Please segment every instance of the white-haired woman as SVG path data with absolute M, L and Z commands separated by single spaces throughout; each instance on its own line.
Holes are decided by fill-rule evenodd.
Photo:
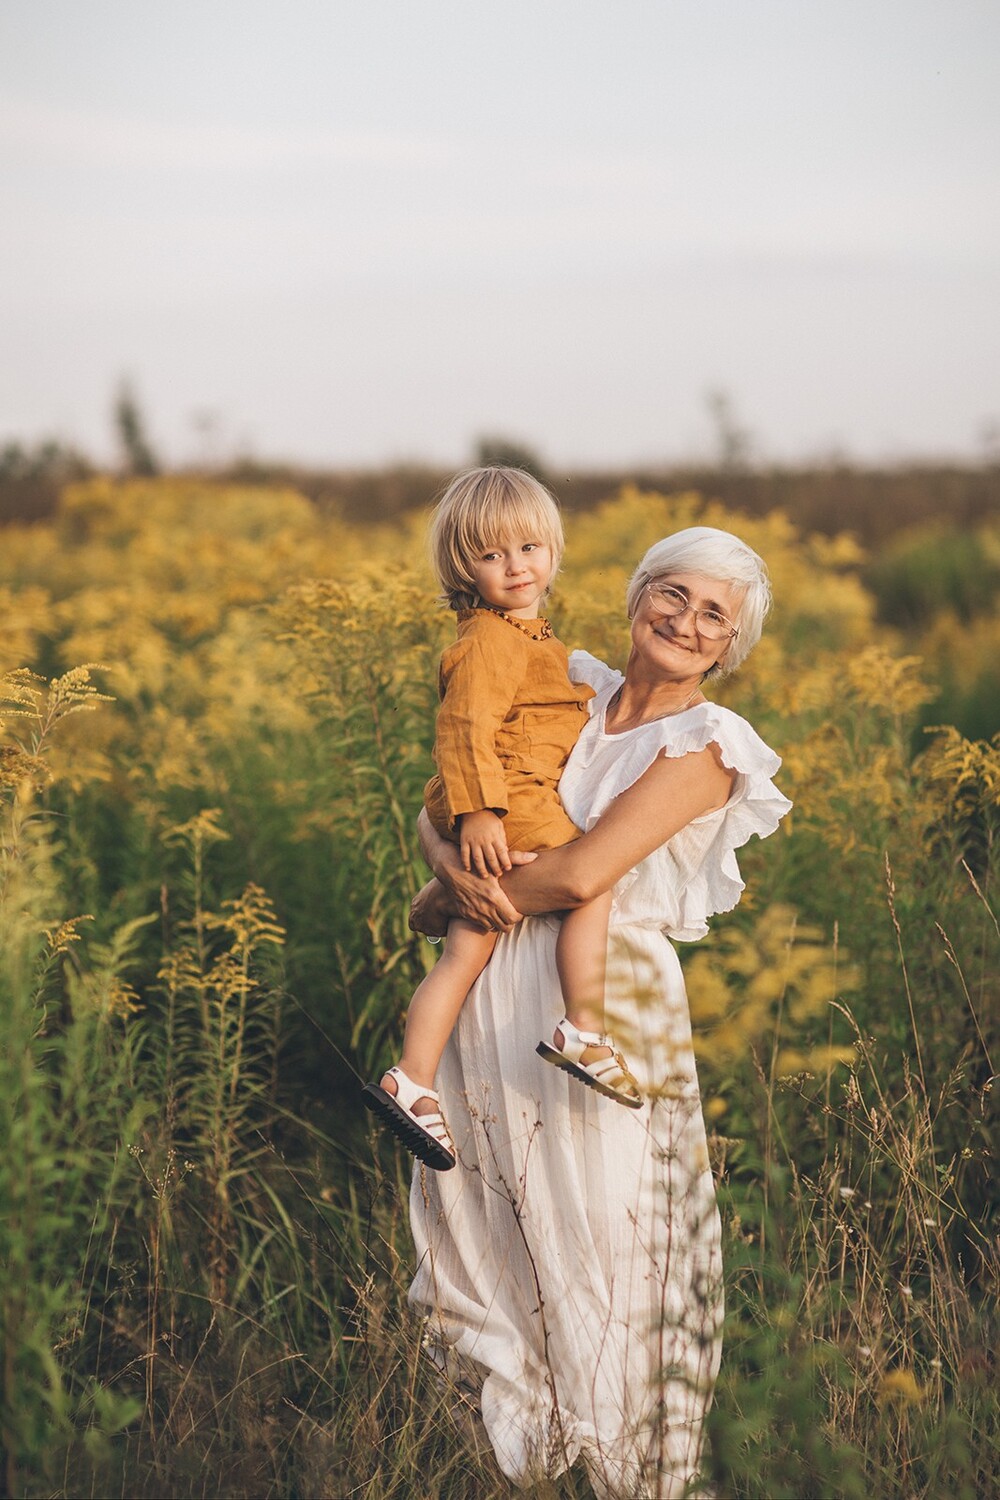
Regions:
M 643 558 L 627 590 L 632 646 L 624 677 L 586 653 L 573 653 L 570 674 L 595 689 L 590 715 L 560 782 L 560 796 L 583 837 L 495 879 L 466 875 L 451 848 L 422 820 L 424 849 L 437 878 L 415 902 L 413 924 L 433 933 L 453 911 L 502 932 L 492 960 L 470 994 L 438 1075 L 461 1166 L 443 1177 L 416 1169 L 410 1215 L 419 1260 L 410 1300 L 428 1311 L 426 1347 L 441 1368 L 479 1396 L 482 1419 L 503 1472 L 522 1486 L 582 1459 L 598 1497 L 680 1497 L 698 1476 L 702 1424 L 718 1369 L 722 1304 L 720 1235 L 681 969 L 670 939 L 695 940 L 706 934 L 708 917 L 735 907 L 743 888 L 734 852 L 751 837 L 771 834 L 790 805 L 770 781 L 780 762 L 744 719 L 704 698 L 704 680 L 734 670 L 758 641 L 770 599 L 765 565 L 738 537 L 697 526 L 660 541 Z M 633 1113 L 576 1086 L 538 1056 L 528 1037 L 549 1041 L 561 1011 L 555 949 L 559 912 L 613 890 L 607 1007 L 610 1027 L 626 1046 L 646 1104 Z

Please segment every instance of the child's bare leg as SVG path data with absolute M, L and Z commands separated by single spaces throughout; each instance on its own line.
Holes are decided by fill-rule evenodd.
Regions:
M 605 1034 L 605 1001 L 606 959 L 611 897 L 609 893 L 567 914 L 561 926 L 556 953 L 566 1015 L 553 1032 L 552 1045 L 541 1041 L 535 1049 L 545 1060 L 558 1066 L 588 1086 L 631 1108 L 642 1107 L 641 1091 L 618 1047 Z
M 562 920 L 556 946 L 556 959 L 567 1018 L 580 1030 L 601 1033 L 605 1030 L 604 1007 L 608 929 L 612 899 L 609 891 L 567 913 Z M 587 1047 L 583 1060 L 588 1062 L 611 1053 L 608 1047 Z M 556 1029 L 555 1044 L 560 1047 L 563 1040 Z
M 417 988 L 409 1006 L 399 1067 L 416 1084 L 432 1089 L 440 1060 L 469 990 L 490 959 L 497 940 L 497 934 L 484 932 L 469 922 L 456 918 L 450 922 L 443 952 L 434 967 Z M 414 1105 L 414 1114 L 430 1113 L 440 1108 L 428 1097 Z M 395 1095 L 395 1081 L 387 1074 L 381 1079 L 381 1088 Z

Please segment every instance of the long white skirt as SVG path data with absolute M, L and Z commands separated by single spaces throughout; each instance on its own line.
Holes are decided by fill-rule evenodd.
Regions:
M 416 1168 L 410 1203 L 418 1264 L 409 1299 L 428 1312 L 426 1348 L 441 1370 L 464 1388 L 480 1392 L 482 1420 L 503 1472 L 521 1487 L 555 1475 L 582 1457 L 596 1494 L 609 1500 L 667 1500 L 681 1495 L 697 1474 L 703 1425 L 719 1363 L 722 1302 L 720 1231 L 690 1040 L 688 1007 L 680 965 L 672 946 L 656 928 L 614 929 L 608 1020 L 650 1102 L 636 1112 L 599 1096 L 536 1056 L 536 1041 L 549 1037 L 563 1010 L 555 960 L 556 918 L 534 918 L 500 939 L 490 963 L 471 992 L 439 1072 L 440 1094 L 461 1161 L 451 1173 Z

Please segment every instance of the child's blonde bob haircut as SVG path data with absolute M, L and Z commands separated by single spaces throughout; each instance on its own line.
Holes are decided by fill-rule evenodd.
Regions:
M 564 546 L 562 522 L 555 500 L 540 482 L 524 471 L 516 468 L 493 466 L 468 470 L 454 477 L 434 510 L 428 535 L 431 560 L 442 590 L 442 601 L 455 611 L 477 607 L 479 600 L 471 570 L 472 564 L 491 548 L 516 537 L 538 541 L 550 547 L 553 561 L 552 578 L 557 573 Z

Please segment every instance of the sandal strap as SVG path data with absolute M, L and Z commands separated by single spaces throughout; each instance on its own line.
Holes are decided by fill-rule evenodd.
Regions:
M 414 1114 L 414 1106 L 420 1099 L 429 1098 L 436 1104 L 440 1103 L 437 1091 L 417 1084 L 396 1065 L 386 1070 L 387 1075 L 393 1078 L 396 1084 L 395 1103 L 406 1113 L 416 1126 L 437 1141 L 454 1158 L 455 1150 L 449 1128 L 440 1110 L 419 1114 Z
M 541 1044 L 541 1050 L 549 1052 L 548 1060 L 555 1062 L 557 1057 L 563 1058 L 579 1076 L 583 1076 L 624 1101 L 641 1098 L 640 1091 L 623 1055 L 611 1036 L 578 1030 L 565 1016 L 556 1029 L 562 1032 L 564 1040 L 563 1049 L 548 1048 L 548 1044 Z M 610 1047 L 610 1055 L 585 1063 L 581 1060 L 587 1047 Z
M 581 1053 L 587 1046 L 614 1046 L 609 1037 L 601 1033 L 579 1030 L 565 1015 L 558 1024 L 556 1029 L 562 1032 L 564 1039 L 564 1051 L 569 1055 L 569 1046 Z
M 617 1053 L 609 1057 L 596 1060 L 590 1064 L 584 1065 L 589 1073 L 596 1078 L 604 1082 L 612 1082 L 611 1075 L 624 1080 L 628 1075 L 624 1063 L 624 1059 Z
M 442 1115 L 438 1113 L 432 1113 L 414 1117 L 422 1128 L 448 1149 L 453 1151 L 453 1145 L 448 1127 Z
M 417 1084 L 396 1065 L 386 1070 L 387 1075 L 395 1079 L 397 1092 L 395 1097 L 400 1106 L 411 1113 L 417 1101 L 423 1098 L 430 1098 L 435 1104 L 439 1104 L 439 1095 L 434 1089 Z M 436 1118 L 432 1113 L 426 1117 L 420 1116 L 421 1120 Z

